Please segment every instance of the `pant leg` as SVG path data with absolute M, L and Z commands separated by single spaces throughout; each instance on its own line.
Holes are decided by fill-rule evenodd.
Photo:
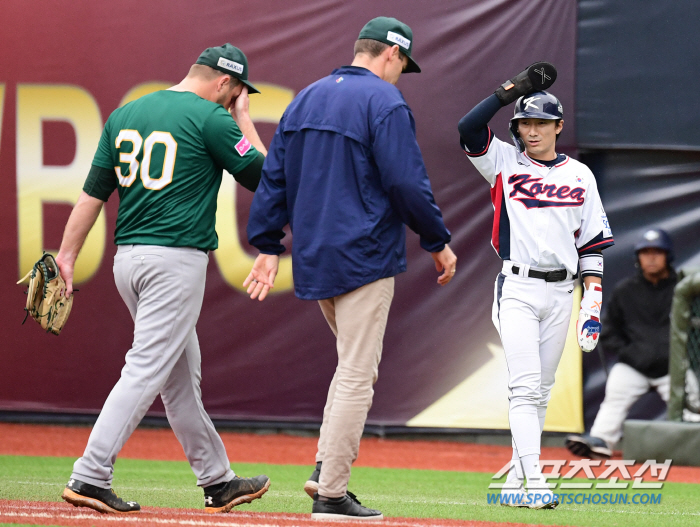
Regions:
M 340 497 L 345 495 L 353 461 L 357 458 L 360 441 L 367 415 L 372 403 L 373 385 L 377 379 L 385 329 L 394 289 L 394 278 L 390 277 L 373 282 L 348 293 L 334 298 L 334 319 L 329 320 L 330 328 L 336 327 L 338 362 L 330 405 L 323 435 L 319 442 L 324 446 L 323 465 L 319 482 L 319 494 L 329 497 Z
M 326 443 L 330 413 L 332 408 L 338 376 L 337 367 L 330 385 L 327 397 L 327 401 L 324 408 L 322 424 L 320 430 L 316 458 L 316 462 L 323 461 L 326 450 Z M 335 298 L 319 300 L 319 305 L 323 314 L 333 333 L 337 338 L 337 328 L 335 318 Z
M 540 322 L 540 354 L 541 374 L 540 397 L 538 405 L 538 417 L 540 421 L 540 432 L 543 430 L 548 403 L 551 397 L 551 391 L 554 385 L 556 372 L 563 353 L 571 320 L 573 304 L 573 296 L 574 282 L 566 281 L 546 283 L 546 292 L 547 312 Z
M 201 308 L 208 257 L 199 250 L 150 246 L 120 246 L 114 262 L 115 281 L 121 296 L 134 317 L 134 339 L 119 380 L 111 391 L 93 428 L 83 456 L 75 462 L 72 478 L 103 488 L 111 487 L 114 462 L 119 452 L 167 381 L 173 368 L 178 361 L 195 326 Z
M 169 422 L 184 451 L 192 469 L 197 478 L 197 485 L 203 487 L 231 480 L 235 475 L 231 468 L 224 445 L 211 420 L 204 408 L 201 397 L 201 356 L 196 331 L 193 330 L 181 355 L 162 390 L 161 395 Z
M 603 439 L 612 447 L 620 440 L 624 421 L 632 405 L 650 389 L 649 379 L 645 376 L 627 364 L 618 362 L 611 369 L 606 383 L 605 396 L 590 432 L 591 436 Z
M 540 337 L 538 309 L 536 303 L 543 295 L 534 279 L 499 275 L 496 286 L 496 299 L 494 309 L 494 321 L 499 329 L 507 363 L 509 379 L 509 419 L 513 440 L 519 457 L 532 454 L 540 454 L 540 427 L 537 409 L 540 399 L 541 368 L 539 351 Z
M 330 385 L 327 397 L 327 401 L 324 410 L 322 424 L 320 430 L 316 458 L 316 462 L 323 461 L 326 452 L 327 444 L 328 426 L 338 379 L 338 374 L 336 369 Z
M 650 384 L 658 393 L 664 402 L 668 403 L 670 395 L 670 375 L 668 374 L 656 379 L 650 379 Z
M 540 438 L 543 431 L 548 403 L 551 397 L 551 391 L 553 387 L 557 368 L 563 352 L 570 323 L 573 303 L 573 298 L 570 292 L 573 288 L 573 282 L 567 281 L 551 283 L 545 283 L 547 305 L 545 318 L 540 321 L 539 328 L 539 334 L 540 338 L 539 347 L 541 374 L 537 413 Z M 511 480 L 522 479 L 522 469 L 519 459 L 520 455 L 516 445 L 513 440 L 512 465 L 516 467 L 516 471 L 512 471 L 508 476 Z

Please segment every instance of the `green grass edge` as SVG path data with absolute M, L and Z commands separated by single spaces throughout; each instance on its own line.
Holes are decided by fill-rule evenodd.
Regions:
M 602 491 L 593 489 L 589 492 L 621 492 L 625 493 L 650 492 L 661 495 L 661 503 L 652 505 L 625 505 L 563 504 L 556 510 L 515 509 L 487 503 L 487 493 L 499 491 L 488 489 L 492 474 L 469 472 L 353 467 L 350 488 L 367 506 L 381 510 L 386 517 L 433 518 L 591 527 L 613 527 L 631 525 L 638 527 L 655 527 L 662 524 L 669 527 L 690 527 L 700 524 L 699 485 L 666 482 L 661 490 Z M 187 462 L 118 459 L 112 488 L 125 499 L 138 501 L 144 507 L 203 509 L 203 495 Z M 0 456 L 0 499 L 59 502 L 62 490 L 71 472 L 74 458 L 21 456 Z M 311 513 L 311 502 L 303 490 L 303 485 L 314 466 L 236 463 L 232 466 L 241 477 L 266 473 L 272 480 L 271 489 L 262 499 L 241 507 L 250 511 L 286 513 Z

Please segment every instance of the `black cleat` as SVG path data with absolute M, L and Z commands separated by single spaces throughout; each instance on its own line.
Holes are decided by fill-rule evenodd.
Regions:
M 316 463 L 316 467 L 307 481 L 304 486 L 304 491 L 313 499 L 315 494 L 318 492 L 319 484 L 320 474 L 322 462 L 320 461 Z
M 117 496 L 112 489 L 105 489 L 77 480 L 71 478 L 63 491 L 62 498 L 69 503 L 77 507 L 87 507 L 101 513 L 110 513 L 119 514 L 138 513 L 140 510 L 140 505 L 134 501 L 126 502 Z
M 345 496 L 338 498 L 329 498 L 315 494 L 314 499 L 311 517 L 312 520 L 332 521 L 335 520 L 384 520 L 381 511 L 370 509 L 361 505 L 361 504 L 354 494 L 347 492 Z
M 573 454 L 580 457 L 585 458 L 590 458 L 590 446 L 587 437 L 584 435 L 571 435 L 567 436 L 565 445 L 568 450 Z
M 236 476 L 228 482 L 209 486 L 203 488 L 205 500 L 205 512 L 210 513 L 228 513 L 233 507 L 243 503 L 249 503 L 265 494 L 269 488 L 270 484 L 269 478 L 263 474 L 252 478 L 241 478 Z
M 613 453 L 612 449 L 609 447 L 607 442 L 601 438 L 591 436 L 589 439 L 589 444 L 592 458 L 597 459 L 609 459 L 612 457 Z
M 613 452 L 606 441 L 600 438 L 587 435 L 571 435 L 567 437 L 566 444 L 567 449 L 572 453 L 583 458 L 596 459 L 611 459 Z

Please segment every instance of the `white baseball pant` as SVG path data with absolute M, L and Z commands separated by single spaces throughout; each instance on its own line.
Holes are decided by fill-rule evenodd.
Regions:
M 519 264 L 519 274 L 512 274 L 513 262 L 505 261 L 502 270 L 496 281 L 492 318 L 501 338 L 507 363 L 509 379 L 509 420 L 513 441 L 513 457 L 514 461 L 525 455 L 540 454 L 541 433 L 544 425 L 546 411 L 558 364 L 562 355 L 571 317 L 574 282 L 571 276 L 559 282 L 547 282 L 543 279 L 527 277 L 529 266 Z
M 619 441 L 622 435 L 624 421 L 631 407 L 639 398 L 652 389 L 658 392 L 664 402 L 668 402 L 670 390 L 670 374 L 655 379 L 646 376 L 627 364 L 618 362 L 611 369 L 606 384 L 604 401 L 601 405 L 589 435 L 605 440 L 611 448 Z

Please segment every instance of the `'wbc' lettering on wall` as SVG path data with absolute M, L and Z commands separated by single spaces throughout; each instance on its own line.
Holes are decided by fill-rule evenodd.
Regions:
M 72 205 L 76 202 L 88 171 L 103 127 L 103 123 L 99 108 L 92 94 L 82 87 L 65 85 L 17 84 L 17 108 L 16 153 L 19 278 L 30 268 L 43 251 L 57 252 L 58 247 L 45 247 L 43 235 L 42 205 L 46 203 L 59 203 Z M 217 231 L 221 240 L 220 247 L 214 254 L 221 274 L 227 284 L 239 291 L 255 259 L 244 250 L 239 239 L 236 210 L 236 186 L 232 177 L 228 176 L 223 178 L 218 200 L 217 215 Z M 64 121 L 72 127 L 76 140 L 75 154 L 71 163 L 64 166 L 46 166 L 42 158 L 43 146 L 42 121 Z M 79 284 L 90 279 L 101 266 L 108 234 L 104 209 L 87 239 L 75 266 L 75 283 Z M 291 90 L 278 86 L 259 83 L 263 92 L 251 101 L 250 113 L 254 121 L 276 123 L 293 97 Z M 275 293 L 290 291 L 292 286 L 291 258 L 287 256 L 281 259 Z M 161 83 L 144 83 L 130 90 L 121 101 L 120 106 L 153 91 L 170 87 Z M 4 85 L 0 85 L 0 126 L 4 99 Z

